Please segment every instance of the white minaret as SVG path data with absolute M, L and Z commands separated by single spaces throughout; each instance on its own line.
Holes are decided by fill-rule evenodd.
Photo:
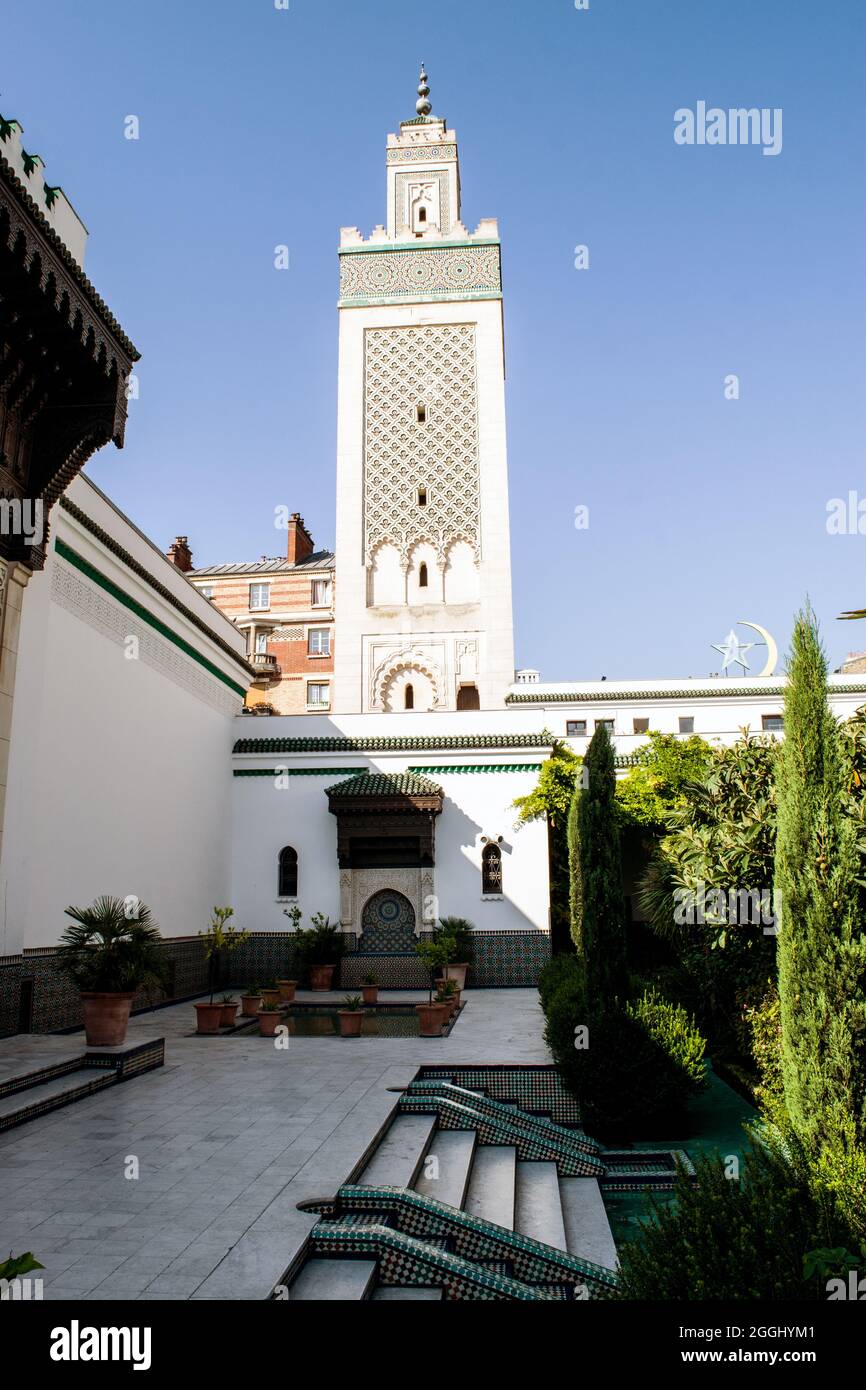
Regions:
M 379 225 L 366 242 L 355 227 L 342 229 L 338 422 L 335 712 L 501 708 L 514 675 L 504 383 L 504 351 L 499 237 L 496 220 L 484 220 L 471 235 L 460 221 L 460 180 L 456 134 L 431 112 L 426 73 L 422 70 L 416 116 L 387 138 L 387 229 Z

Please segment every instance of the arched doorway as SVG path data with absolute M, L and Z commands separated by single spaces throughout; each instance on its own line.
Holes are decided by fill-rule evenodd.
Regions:
M 401 952 L 414 951 L 417 939 L 415 935 L 415 912 L 411 903 L 403 894 L 391 889 L 384 889 L 373 894 L 367 901 L 362 912 L 360 949 L 369 952 Z

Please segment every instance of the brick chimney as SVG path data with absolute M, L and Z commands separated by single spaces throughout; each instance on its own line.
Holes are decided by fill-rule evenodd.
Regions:
M 192 568 L 192 553 L 189 548 L 187 536 L 177 536 L 167 552 L 167 559 L 181 571 L 187 574 Z
M 288 522 L 287 558 L 289 563 L 296 564 L 307 558 L 314 551 L 314 542 L 306 528 L 303 518 L 296 512 L 291 515 Z

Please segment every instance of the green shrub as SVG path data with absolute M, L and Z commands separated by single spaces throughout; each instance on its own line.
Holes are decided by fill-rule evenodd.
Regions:
M 671 1002 L 652 987 L 634 1003 L 627 1006 L 629 1015 L 641 1023 L 648 1035 L 660 1046 L 671 1063 L 683 1073 L 683 1084 L 687 1093 L 701 1089 L 705 1085 L 706 1066 L 705 1061 L 706 1043 L 696 1025 L 682 1005 Z
M 574 953 L 565 953 L 554 956 L 540 972 L 538 987 L 542 1008 L 547 1012 L 548 1005 L 554 994 L 564 987 L 581 988 L 582 982 L 582 973 L 579 960 Z
M 680 1171 L 676 1184 L 674 1202 L 664 1207 L 653 1198 L 651 1216 L 641 1226 L 641 1235 L 621 1248 L 619 1297 L 631 1300 L 826 1300 L 826 1276 L 822 1271 L 805 1276 L 804 1263 L 812 1252 L 830 1248 L 852 1248 L 853 1234 L 829 1196 L 815 1185 L 807 1156 L 796 1140 L 783 1142 L 775 1132 L 766 1132 L 747 1152 L 739 1179 L 729 1178 L 720 1156 L 704 1156 L 696 1163 L 697 1183 Z

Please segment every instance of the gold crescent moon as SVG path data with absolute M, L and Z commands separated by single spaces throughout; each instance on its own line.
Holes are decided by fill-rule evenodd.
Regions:
M 767 646 L 767 658 L 764 669 L 760 672 L 760 676 L 774 676 L 778 658 L 778 648 L 775 641 L 767 629 L 755 623 L 744 620 L 739 620 L 739 625 L 749 627 L 762 637 Z

